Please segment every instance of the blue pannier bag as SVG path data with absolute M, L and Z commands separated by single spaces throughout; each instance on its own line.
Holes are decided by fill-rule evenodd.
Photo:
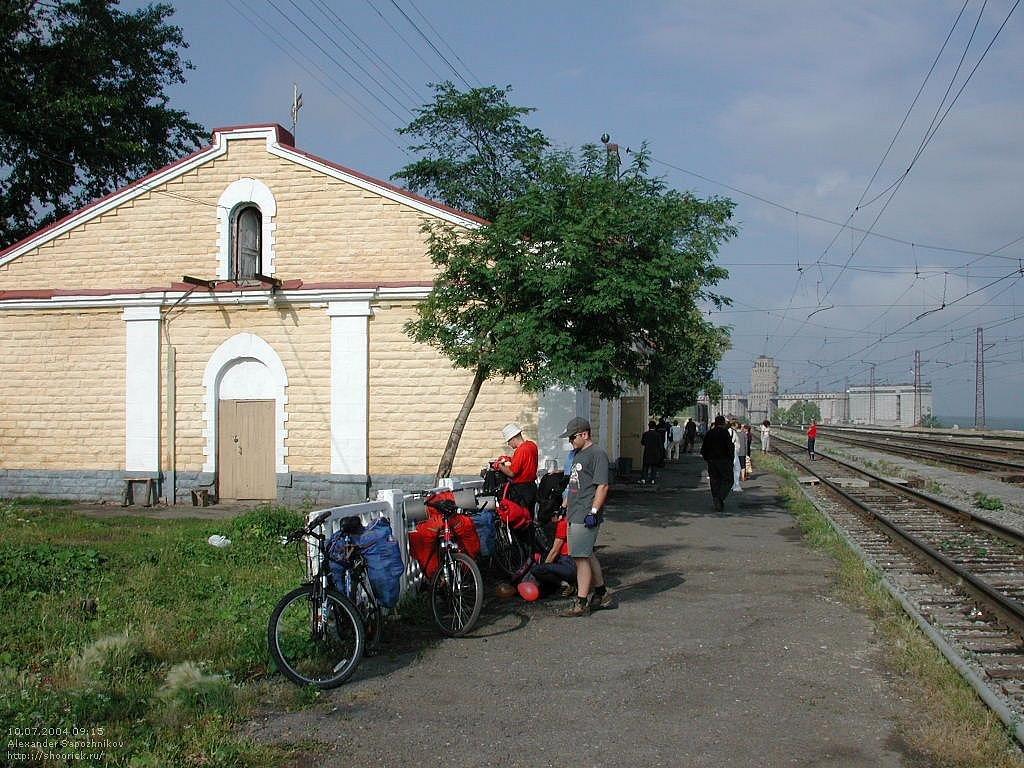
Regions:
M 495 521 L 495 515 L 493 511 L 488 508 L 469 514 L 474 523 L 480 542 L 480 554 L 484 556 L 490 556 L 494 551 L 496 546 Z
M 399 545 L 395 539 L 389 521 L 383 518 L 379 518 L 366 528 L 365 532 L 355 538 L 367 564 L 369 578 L 376 598 L 381 605 L 390 608 L 397 604 L 400 596 L 401 578 L 405 570 Z

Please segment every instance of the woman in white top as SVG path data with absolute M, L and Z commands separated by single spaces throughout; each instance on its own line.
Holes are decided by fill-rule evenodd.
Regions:
M 762 451 L 767 454 L 770 449 L 770 429 L 771 425 L 769 419 L 762 422 L 760 435 Z
M 733 443 L 734 449 L 734 463 L 733 467 L 734 481 L 732 491 L 737 492 L 742 492 L 741 479 L 742 470 L 745 465 L 746 443 L 746 438 L 737 421 L 733 421 L 730 425 L 729 433 Z

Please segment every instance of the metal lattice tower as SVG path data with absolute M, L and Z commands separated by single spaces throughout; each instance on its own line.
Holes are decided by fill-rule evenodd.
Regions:
M 914 418 L 913 427 L 921 426 L 922 414 L 921 377 L 921 364 L 920 351 L 915 349 L 914 360 Z
M 985 392 L 984 369 L 984 355 L 983 328 L 977 327 L 977 334 L 976 359 L 976 378 L 975 427 L 980 428 L 985 427 Z

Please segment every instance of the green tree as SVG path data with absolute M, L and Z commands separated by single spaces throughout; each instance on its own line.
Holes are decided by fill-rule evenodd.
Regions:
M 699 312 L 693 310 L 689 322 L 681 324 L 680 332 L 668 339 L 667 346 L 658 348 L 651 363 L 650 388 L 650 408 L 652 413 L 665 414 L 676 414 L 682 409 L 695 403 L 699 395 L 711 384 L 714 371 L 724 352 L 728 350 L 730 345 L 727 330 L 706 321 Z
M 538 177 L 538 172 L 549 143 L 541 131 L 526 126 L 523 121 L 534 109 L 511 105 L 508 101 L 511 85 L 502 89 L 492 86 L 460 91 L 450 81 L 433 85 L 435 93 L 433 102 L 417 110 L 417 117 L 398 133 L 415 138 L 410 150 L 424 156 L 401 169 L 391 177 L 403 182 L 411 189 L 487 220 L 493 220 L 507 204 L 521 196 Z
M 434 166 L 414 163 L 395 174 L 418 191 L 433 192 L 449 205 L 469 205 L 471 213 L 489 213 L 490 224 L 469 232 L 438 223 L 424 225 L 431 260 L 439 270 L 434 289 L 405 329 L 412 339 L 436 347 L 458 367 L 473 371 L 473 380 L 436 471 L 439 476 L 449 475 L 464 428 L 483 382 L 492 377 L 514 378 L 528 392 L 555 386 L 584 386 L 608 398 L 619 396 L 625 387 L 650 382 L 657 349 L 670 349 L 676 335 L 691 334 L 695 339 L 706 326 L 694 323 L 697 302 L 706 299 L 720 305 L 726 300 L 709 289 L 728 274 L 713 262 L 719 244 L 736 233 L 730 222 L 733 203 L 724 199 L 699 200 L 692 195 L 668 189 L 662 180 L 649 175 L 647 149 L 635 153 L 627 168 L 621 170 L 603 149 L 589 144 L 576 151 L 550 151 L 544 137 L 521 123 L 530 110 L 507 105 L 508 89 L 479 88 L 462 95 L 447 83 L 406 131 L 421 138 L 417 151 L 429 151 Z M 491 162 L 494 173 L 452 173 L 455 168 L 476 169 Z M 472 141 L 461 138 L 471 125 L 477 133 Z
M 943 422 L 931 413 L 926 413 L 920 421 L 919 426 L 929 428 L 941 429 L 946 426 Z
M 0 4 L 0 64 L 5 83 L 0 95 L 0 248 L 198 147 L 206 131 L 183 112 L 169 108 L 165 88 L 185 81 L 183 72 L 192 66 L 179 55 L 186 45 L 179 27 L 166 23 L 174 8 L 160 3 L 128 13 L 116 9 L 116 0 L 54 0 L 50 1 L 12 0 Z
M 771 415 L 771 420 L 774 424 L 783 425 L 788 425 L 790 422 L 790 414 L 788 408 L 780 407 L 774 410 Z
M 717 405 L 721 402 L 724 391 L 724 388 L 720 381 L 712 380 L 706 384 L 704 390 L 708 397 L 710 404 Z

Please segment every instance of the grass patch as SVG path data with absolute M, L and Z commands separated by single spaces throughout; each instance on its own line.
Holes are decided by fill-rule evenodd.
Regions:
M 832 556 L 837 562 L 837 591 L 844 602 L 863 610 L 870 616 L 888 648 L 887 661 L 899 676 L 903 694 L 914 703 L 915 718 L 904 718 L 900 723 L 901 732 L 911 747 L 929 758 L 931 764 L 964 768 L 1020 768 L 1024 763 L 1012 737 L 995 714 L 982 703 L 975 692 L 937 650 L 885 588 L 878 573 L 869 570 L 803 493 L 788 465 L 774 457 L 762 457 L 760 466 L 783 477 L 781 493 L 811 546 Z
M 997 497 L 991 496 L 981 492 L 976 492 L 973 496 L 975 506 L 990 511 L 1002 510 L 1004 507 L 1002 500 Z
M 262 747 L 235 735 L 234 727 L 258 706 L 286 709 L 304 704 L 299 690 L 271 671 L 265 640 L 266 623 L 275 601 L 302 579 L 302 567 L 293 550 L 280 548 L 276 537 L 301 525 L 301 513 L 280 507 L 263 507 L 232 521 L 164 520 L 128 517 L 101 519 L 69 513 L 64 504 L 23 499 L 0 502 L 0 595 L 0 723 L 23 729 L 102 729 L 103 738 L 116 743 L 97 764 L 115 766 L 261 766 L 287 763 L 293 747 Z M 224 533 L 234 542 L 226 549 L 213 548 L 205 540 L 213 533 Z

